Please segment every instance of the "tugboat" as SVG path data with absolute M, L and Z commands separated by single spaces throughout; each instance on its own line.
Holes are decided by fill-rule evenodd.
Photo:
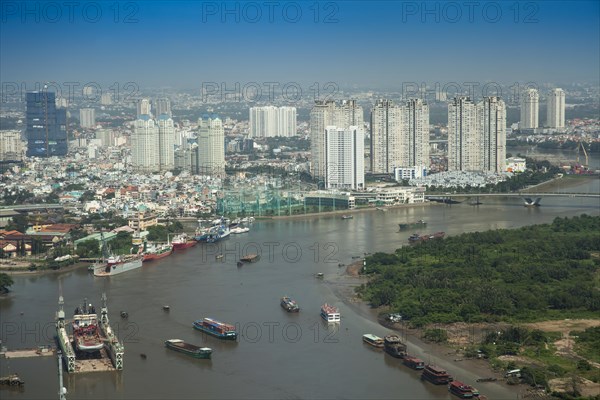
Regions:
M 87 305 L 87 299 L 85 299 L 84 303 L 81 307 L 77 307 L 74 313 L 72 325 L 73 333 L 73 340 L 76 350 L 85 353 L 93 353 L 97 352 L 103 348 L 104 344 L 101 337 L 98 325 L 98 317 L 95 308 L 92 304 Z
M 286 296 L 281 298 L 281 306 L 288 312 L 299 312 L 300 309 L 296 301 Z
M 170 339 L 164 342 L 167 348 L 189 355 L 196 358 L 205 359 L 211 359 L 212 349 L 207 347 L 200 347 L 187 343 L 180 339 Z
M 384 337 L 384 351 L 390 355 L 396 358 L 403 358 L 406 356 L 406 352 L 407 346 L 403 343 L 398 335 L 388 335 Z
M 237 340 L 237 334 L 235 326 L 223 323 L 210 318 L 204 318 L 204 319 L 195 321 L 193 324 L 194 328 L 217 338 L 225 340 Z

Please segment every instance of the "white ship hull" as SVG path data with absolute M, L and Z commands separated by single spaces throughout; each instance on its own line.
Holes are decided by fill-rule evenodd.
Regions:
M 116 275 L 132 270 L 142 267 L 142 259 L 143 258 L 139 257 L 134 259 L 110 265 L 110 266 L 105 265 L 98 267 L 94 270 L 94 276 L 103 277 Z

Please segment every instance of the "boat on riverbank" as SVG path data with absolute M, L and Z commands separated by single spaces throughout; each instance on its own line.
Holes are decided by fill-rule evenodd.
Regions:
M 363 342 L 377 348 L 383 348 L 384 346 L 384 339 L 372 334 L 364 334 L 362 337 Z
M 410 368 L 417 370 L 421 370 L 425 368 L 425 364 L 424 361 L 418 358 L 406 355 L 405 355 L 402 363 Z
M 237 340 L 237 334 L 235 326 L 229 324 L 223 323 L 213 319 L 209 318 L 203 318 L 202 320 L 198 320 L 193 323 L 194 328 L 217 338 L 225 340 Z
M 201 347 L 185 342 L 180 339 L 170 339 L 165 342 L 165 346 L 170 349 L 176 351 L 180 352 L 193 357 L 203 359 L 210 359 L 212 354 L 212 349 L 207 347 Z
M 416 233 L 411 235 L 407 240 L 411 243 L 417 243 L 427 241 L 427 240 L 440 239 L 444 238 L 445 234 L 445 232 L 436 232 L 432 234 L 430 234 L 420 235 Z
M 109 257 L 106 263 L 94 268 L 94 276 L 100 277 L 104 277 L 111 276 L 119 274 L 142 267 L 143 256 L 138 254 L 134 255 L 129 255 L 113 256 Z
M 340 322 L 341 318 L 341 316 L 338 308 L 337 308 L 326 303 L 322 305 L 320 314 L 323 319 L 328 322 L 332 323 L 336 323 Z
M 406 356 L 406 351 L 407 347 L 405 343 L 402 342 L 400 337 L 397 335 L 391 334 L 393 335 L 386 335 L 384 338 L 384 351 L 390 355 L 396 358 L 402 358 Z
M 298 305 L 295 300 L 291 299 L 290 297 L 284 296 L 281 300 L 281 306 L 288 312 L 299 312 L 300 309 Z
M 439 385 L 443 385 L 448 384 L 454 380 L 447 372 L 447 371 L 435 365 L 430 364 L 425 367 L 421 376 L 421 380 L 426 380 L 434 384 Z
M 185 232 L 174 237 L 172 241 L 173 250 L 181 250 L 195 246 L 198 242 L 189 237 Z
M 449 384 L 448 388 L 449 392 L 456 396 L 460 398 L 473 398 L 474 396 L 471 386 L 467 385 L 462 382 L 458 381 L 453 381 Z
M 143 262 L 147 262 L 164 258 L 172 254 L 173 250 L 173 244 L 167 244 L 159 245 L 153 244 L 148 246 L 146 250 L 144 251 L 143 256 Z
M 427 225 L 427 222 L 423 220 L 417 220 L 419 221 L 415 221 L 406 223 L 399 223 L 399 229 L 401 230 L 405 230 L 411 228 L 419 227 L 423 227 Z

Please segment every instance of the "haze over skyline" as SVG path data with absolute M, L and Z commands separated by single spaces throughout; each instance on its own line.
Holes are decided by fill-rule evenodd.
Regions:
M 18 3 L 3 1 L 0 30 L 0 68 L 2 82 L 135 82 L 141 86 L 193 88 L 204 82 L 336 82 L 340 87 L 391 88 L 406 82 L 528 81 L 539 82 L 598 81 L 600 66 L 600 3 L 592 1 L 566 2 L 483 2 L 471 9 L 468 2 L 363 2 L 351 1 L 307 3 L 273 2 L 238 3 L 234 2 L 151 2 L 120 2 L 117 11 L 113 3 L 83 2 L 72 11 L 59 2 L 61 16 L 46 2 L 27 2 L 28 10 Z

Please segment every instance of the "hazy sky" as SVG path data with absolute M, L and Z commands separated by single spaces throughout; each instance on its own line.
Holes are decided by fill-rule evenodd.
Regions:
M 364 2 L 359 1 L 311 2 L 266 1 L 250 2 L 171 2 L 151 1 L 119 2 L 92 2 L 78 0 L 79 5 L 70 10 L 67 2 L 0 2 L 2 8 L 0 34 L 0 72 L 2 82 L 121 82 L 133 81 L 142 86 L 199 87 L 202 82 L 336 82 L 339 86 L 393 87 L 404 82 L 526 81 L 543 82 L 598 81 L 600 68 L 600 2 L 550 1 L 529 2 L 503 1 L 472 1 L 477 4 L 472 10 L 467 1 L 447 2 L 398 1 Z

